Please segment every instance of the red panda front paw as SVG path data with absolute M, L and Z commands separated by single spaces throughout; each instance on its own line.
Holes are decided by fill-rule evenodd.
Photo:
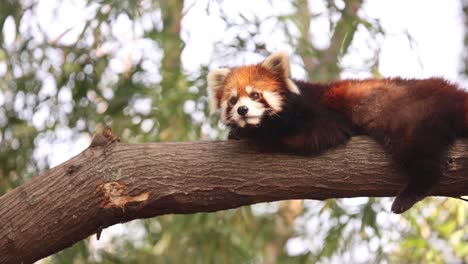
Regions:
M 228 140 L 241 140 L 242 138 L 242 136 L 239 130 L 237 129 L 233 129 L 232 127 L 229 131 L 228 136 Z

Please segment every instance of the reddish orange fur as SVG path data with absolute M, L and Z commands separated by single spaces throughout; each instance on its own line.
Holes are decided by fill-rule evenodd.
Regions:
M 349 112 L 352 105 L 356 104 L 359 100 L 368 96 L 372 93 L 373 90 L 377 88 L 380 89 L 384 87 L 387 89 L 392 89 L 391 94 L 398 94 L 400 91 L 395 83 L 394 83 L 389 79 L 367 79 L 363 80 L 350 80 L 336 81 L 331 83 L 329 90 L 325 92 L 322 101 L 324 104 L 335 110 L 343 112 Z
M 250 65 L 246 66 L 232 69 L 231 73 L 227 76 L 224 85 L 224 91 L 221 100 L 227 100 L 230 96 L 232 90 L 235 89 L 239 97 L 248 95 L 245 89 L 246 86 L 250 86 L 254 87 L 258 92 L 269 91 L 276 91 L 283 85 L 282 78 L 274 74 L 261 65 Z

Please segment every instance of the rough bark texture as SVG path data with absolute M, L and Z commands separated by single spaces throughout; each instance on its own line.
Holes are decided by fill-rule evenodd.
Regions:
M 65 248 L 110 225 L 135 219 L 174 213 L 181 214 L 216 211 L 255 203 L 289 199 L 319 199 L 366 196 L 394 196 L 405 182 L 404 177 L 398 173 L 380 147 L 366 137 L 357 137 L 352 139 L 346 147 L 336 149 L 312 158 L 274 154 L 262 154 L 243 142 L 207 142 L 130 144 L 114 143 L 103 147 L 98 144 L 66 162 L 34 178 L 0 198 L 0 263 L 29 263 Z M 459 141 L 452 149 L 446 164 L 445 176 L 439 186 L 434 190 L 433 195 L 452 196 L 468 195 L 468 140 Z

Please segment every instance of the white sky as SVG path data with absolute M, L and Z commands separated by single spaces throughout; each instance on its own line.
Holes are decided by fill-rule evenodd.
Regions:
M 438 0 L 394 0 L 392 1 L 368 1 L 365 8 L 369 15 L 381 19 L 382 25 L 390 32 L 396 35 L 387 37 L 383 44 L 382 49 L 380 71 L 384 76 L 427 77 L 436 75 L 445 77 L 453 81 L 458 81 L 462 63 L 461 56 L 463 47 L 463 24 L 462 9 L 460 1 L 450 0 L 446 1 Z M 417 46 L 411 49 L 404 37 L 398 34 L 407 30 L 416 41 Z M 418 55 L 421 63 L 418 62 Z

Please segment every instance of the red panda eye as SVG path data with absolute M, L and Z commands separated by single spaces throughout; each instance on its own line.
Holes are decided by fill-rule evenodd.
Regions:
M 250 97 L 255 100 L 256 99 L 260 98 L 259 97 L 259 94 L 256 92 L 252 92 L 251 94 L 250 92 Z
M 233 105 L 237 102 L 237 98 L 233 97 L 232 97 L 229 102 Z

